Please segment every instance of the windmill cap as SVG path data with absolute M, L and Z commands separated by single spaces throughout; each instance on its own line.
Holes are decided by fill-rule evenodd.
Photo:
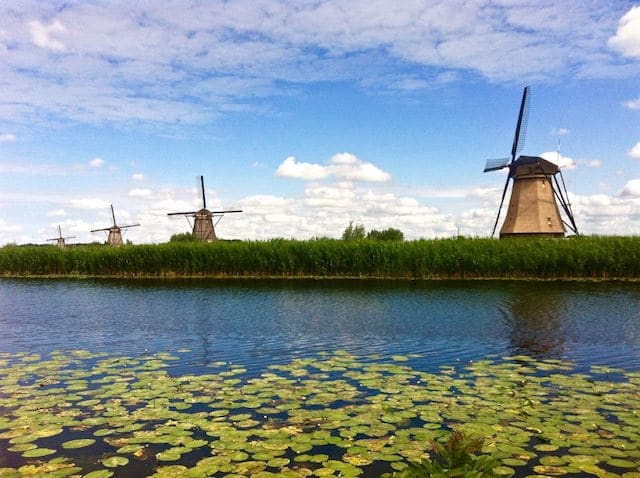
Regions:
M 545 174 L 557 174 L 560 170 L 559 166 L 551 162 L 540 157 L 530 156 L 521 156 L 516 160 L 514 161 L 512 166 L 516 168 L 523 166 L 538 166 L 542 169 Z

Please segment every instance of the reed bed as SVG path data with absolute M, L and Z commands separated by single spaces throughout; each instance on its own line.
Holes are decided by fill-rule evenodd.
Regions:
M 128 245 L 117 248 L 96 245 L 69 247 L 63 250 L 52 246 L 7 246 L 0 248 L 0 276 L 94 276 L 117 277 L 319 277 L 425 279 L 448 278 L 535 278 L 640 279 L 640 237 L 595 237 L 591 236 L 559 240 L 534 238 L 502 240 L 479 238 L 464 238 L 392 242 L 369 240 L 348 241 L 324 239 L 315 240 L 221 241 L 209 244 L 199 243 L 169 243 L 153 245 Z

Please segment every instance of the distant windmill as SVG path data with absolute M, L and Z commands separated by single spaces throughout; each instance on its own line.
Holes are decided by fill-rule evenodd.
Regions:
M 233 210 L 209 211 L 206 207 L 206 200 L 203 176 L 200 176 L 202 199 L 203 207 L 197 211 L 182 212 L 168 213 L 168 216 L 181 215 L 194 218 L 193 227 L 193 234 L 200 242 L 211 242 L 217 240 L 215 232 L 215 227 L 219 222 L 224 214 L 229 213 L 239 213 L 243 210 Z M 213 218 L 215 217 L 217 218 L 214 225 Z
M 74 237 L 76 236 L 70 236 L 64 237 L 62 236 L 61 227 L 62 226 L 58 225 L 59 236 L 56 238 L 47 239 L 47 241 L 56 241 L 56 246 L 60 248 L 65 248 L 66 244 L 66 239 L 76 238 Z
M 528 156 L 517 156 L 524 145 L 530 100 L 530 87 L 526 86 L 524 90 L 510 157 L 506 158 L 487 160 L 484 172 L 499 170 L 505 168 L 509 169 L 495 223 L 492 232 L 492 237 L 495 233 L 510 180 L 514 181 L 505 220 L 500 232 L 500 237 L 517 236 L 545 236 L 564 237 L 567 228 L 574 233 L 578 233 L 563 177 L 559 166 L 540 157 Z M 562 219 L 558 203 L 566 215 L 566 220 Z
M 123 229 L 140 226 L 139 223 L 128 225 L 122 226 L 118 226 L 116 222 L 113 206 L 111 205 L 111 210 L 113 221 L 113 226 L 110 227 L 92 230 L 91 232 L 108 231 L 107 244 L 111 246 L 118 246 L 123 245 L 122 233 L 121 230 Z

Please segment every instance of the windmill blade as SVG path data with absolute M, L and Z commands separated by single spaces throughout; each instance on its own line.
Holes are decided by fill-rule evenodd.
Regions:
M 518 154 L 522 149 L 524 145 L 528 120 L 530 97 L 530 87 L 526 86 L 524 89 L 523 95 L 519 112 L 518 119 L 511 152 L 511 162 L 513 162 Z
M 508 166 L 511 159 L 510 157 L 505 157 L 507 158 L 488 159 L 487 158 L 484 172 L 494 171 L 502 169 Z
M 110 205 L 113 221 L 113 225 L 115 226 L 117 225 L 116 222 L 114 211 L 113 205 Z
M 510 177 L 507 177 L 503 191 L 497 215 L 492 231 L 491 237 L 493 237 L 499 220 L 501 209 L 503 205 L 508 187 Z
M 108 231 L 112 228 L 110 227 L 106 227 L 108 228 L 103 228 L 91 230 L 90 232 L 93 232 Z
M 169 216 L 180 215 L 192 215 L 196 214 L 196 211 L 191 211 L 189 212 L 180 212 L 170 213 L 166 214 Z
M 217 214 L 234 213 L 239 213 L 244 212 L 241 210 L 223 210 L 219 211 L 211 211 L 210 214 Z
M 66 237 L 61 238 L 66 240 L 67 239 L 76 238 L 76 236 L 68 236 Z
M 206 200 L 204 184 L 203 176 L 202 175 L 200 176 L 201 188 L 203 204 L 203 209 L 206 209 Z
M 127 228 L 140 226 L 139 222 L 134 224 L 121 226 L 119 226 L 120 229 L 124 229 Z

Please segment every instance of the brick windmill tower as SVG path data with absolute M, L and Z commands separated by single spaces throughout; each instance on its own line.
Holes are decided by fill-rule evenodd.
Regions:
M 193 217 L 193 226 L 192 233 L 200 242 L 214 242 L 217 238 L 215 228 L 224 214 L 231 213 L 239 213 L 243 210 L 233 210 L 209 211 L 206 207 L 206 197 L 203 176 L 200 176 L 201 191 L 203 207 L 196 211 L 168 213 L 168 216 L 183 215 L 188 218 Z M 216 218 L 215 224 L 213 218 Z
M 578 234 L 577 228 L 561 170 L 557 165 L 540 157 L 532 156 L 518 156 L 524 144 L 530 101 L 530 87 L 526 86 L 524 90 L 510 157 L 506 158 L 487 160 L 484 172 L 509 169 L 496 219 L 492 232 L 493 236 L 497 227 L 509 184 L 512 180 L 511 195 L 504 222 L 500 231 L 500 238 L 509 237 L 540 236 L 563 237 L 568 230 L 574 234 Z M 561 216 L 561 209 L 565 217 Z
M 140 226 L 139 223 L 128 225 L 122 226 L 118 226 L 116 222 L 113 206 L 111 204 L 111 212 L 113 220 L 113 225 L 109 227 L 105 228 L 97 229 L 91 231 L 92 233 L 102 231 L 108 232 L 107 245 L 112 246 L 119 246 L 123 245 L 122 232 L 123 229 Z

